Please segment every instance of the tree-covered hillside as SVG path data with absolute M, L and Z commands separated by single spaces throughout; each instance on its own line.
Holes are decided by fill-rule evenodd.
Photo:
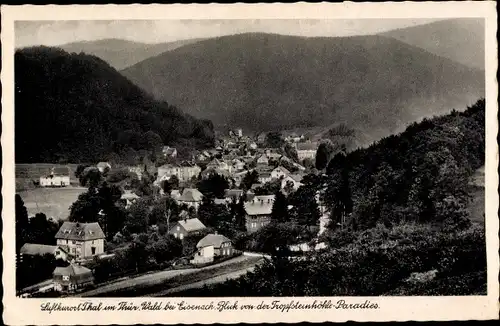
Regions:
M 456 223 L 467 218 L 465 207 L 469 199 L 470 188 L 469 180 L 475 170 L 484 165 L 485 157 L 485 101 L 481 100 L 463 112 L 454 111 L 450 114 L 412 124 L 403 133 L 385 138 L 365 149 L 358 149 L 344 157 L 340 154 L 332 159 L 327 168 L 328 179 L 325 201 L 330 207 L 337 222 L 341 222 L 342 217 L 352 215 L 348 220 L 354 227 L 369 228 L 380 222 L 391 224 L 408 221 L 423 222 L 445 222 Z
M 238 126 L 251 131 L 267 131 L 303 127 L 326 126 L 342 122 L 352 129 L 360 130 L 372 141 L 402 130 L 409 123 L 430 115 L 448 113 L 451 107 L 462 107 L 484 96 L 484 71 L 471 68 L 394 39 L 380 36 L 330 37 L 302 37 L 257 33 L 250 33 L 213 38 L 190 44 L 145 60 L 122 71 L 125 76 L 159 99 L 165 99 L 197 117 L 210 119 L 217 126 Z
M 16 162 L 53 162 L 57 161 L 86 162 L 106 159 L 112 152 L 122 156 L 131 151 L 148 150 L 152 147 L 164 144 L 198 147 L 211 146 L 214 138 L 213 127 L 210 121 L 199 120 L 183 113 L 179 109 L 164 102 L 159 102 L 154 100 L 101 59 L 83 54 L 70 54 L 57 48 L 41 47 L 34 47 L 15 51 L 15 130 Z

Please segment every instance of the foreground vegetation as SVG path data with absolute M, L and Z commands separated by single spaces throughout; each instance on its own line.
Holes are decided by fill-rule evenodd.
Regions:
M 324 190 L 323 200 L 334 218 L 322 240 L 330 245 L 326 251 L 311 254 L 302 260 L 288 260 L 286 251 L 274 251 L 272 260 L 236 280 L 177 293 L 178 296 L 276 296 L 351 295 L 477 295 L 486 293 L 486 249 L 484 223 L 470 223 L 468 207 L 473 189 L 469 182 L 474 171 L 484 164 L 484 124 L 485 103 L 482 99 L 462 113 L 454 111 L 448 115 L 413 124 L 402 134 L 386 138 L 366 149 L 360 149 L 346 155 L 340 153 L 329 162 L 326 176 L 316 176 L 305 183 L 308 189 Z

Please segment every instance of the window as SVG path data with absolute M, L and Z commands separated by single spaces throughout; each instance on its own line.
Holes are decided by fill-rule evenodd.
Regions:
M 62 277 L 63 281 L 69 281 L 69 275 L 63 275 Z
M 95 244 L 94 240 L 92 240 L 92 244 Z
M 74 240 L 73 239 L 72 244 L 76 244 L 76 241 Z
M 91 247 L 91 254 L 94 255 L 96 254 L 96 247 Z
M 179 237 L 182 241 L 184 235 L 181 233 L 180 233 Z
M 58 249 L 55 253 L 56 256 L 60 255 L 60 251 Z
M 177 226 L 177 231 L 181 230 L 180 229 L 180 226 Z

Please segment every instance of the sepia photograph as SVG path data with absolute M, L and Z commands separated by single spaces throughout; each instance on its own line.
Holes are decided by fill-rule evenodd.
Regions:
M 13 23 L 13 149 L 15 189 L 15 209 L 7 218 L 15 221 L 11 265 L 15 266 L 15 297 L 24 300 L 90 300 L 94 298 L 236 298 L 465 296 L 486 297 L 488 290 L 486 223 L 487 217 L 486 180 L 496 181 L 495 167 L 487 168 L 486 102 L 498 100 L 487 96 L 486 17 L 457 16 L 438 18 L 335 18 L 159 19 L 65 19 L 63 14 L 57 19 L 16 19 Z M 367 309 L 374 305 L 362 299 Z

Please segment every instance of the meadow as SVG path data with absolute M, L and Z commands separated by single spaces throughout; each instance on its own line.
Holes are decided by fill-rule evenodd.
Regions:
M 29 216 L 33 216 L 37 213 L 44 213 L 48 218 L 52 217 L 54 219 L 66 220 L 69 214 L 69 209 L 71 205 L 86 188 L 80 187 L 78 181 L 74 176 L 74 172 L 78 164 L 68 164 L 36 163 L 34 164 L 16 164 L 15 176 L 16 178 L 16 191 L 22 198 L 28 211 Z M 53 167 L 68 167 L 70 172 L 71 187 L 62 188 L 42 188 L 36 187 L 34 181 L 38 181 L 41 176 L 48 175 Z

